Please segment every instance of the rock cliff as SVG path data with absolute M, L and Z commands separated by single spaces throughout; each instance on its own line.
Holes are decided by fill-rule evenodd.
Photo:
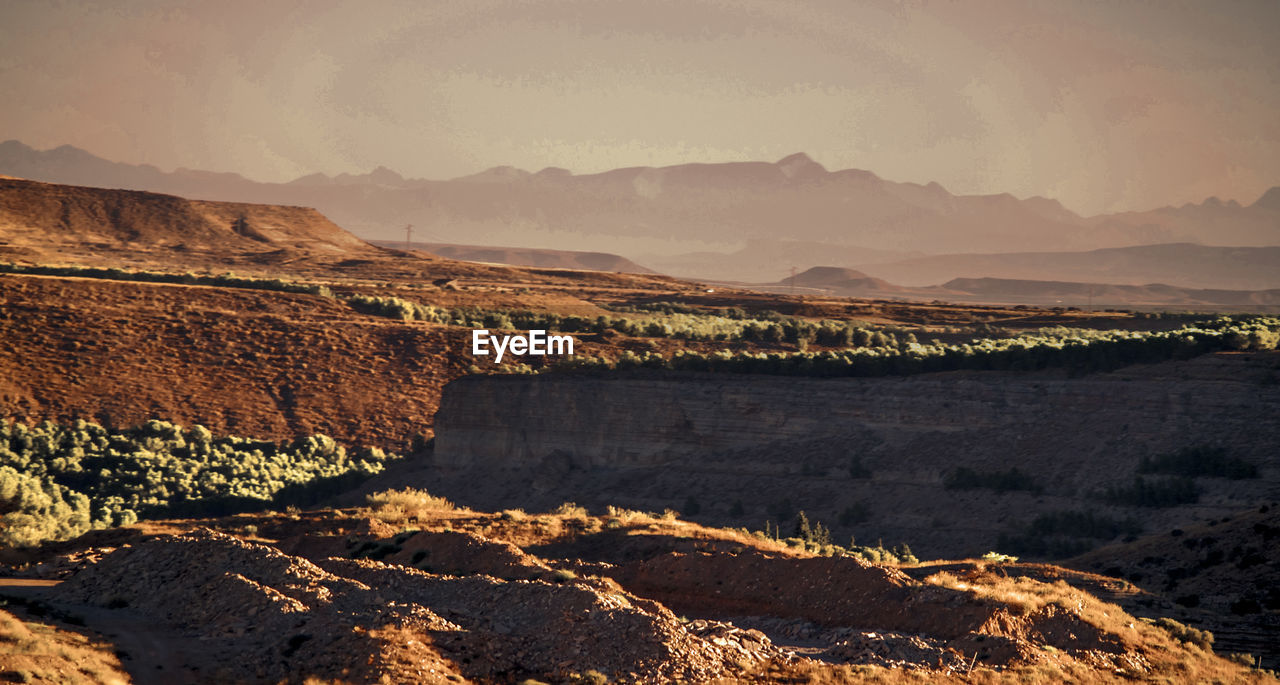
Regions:
M 494 472 L 491 486 L 472 488 L 478 504 L 513 506 L 539 497 L 571 499 L 587 504 L 679 509 L 694 499 L 699 518 L 759 528 L 770 518 L 788 527 L 787 515 L 800 508 L 832 525 L 838 534 L 854 533 L 927 544 L 931 554 L 981 553 L 1040 513 L 1069 510 L 1096 511 L 1120 520 L 1135 519 L 1148 530 L 1239 510 L 1280 496 L 1280 394 L 1273 359 L 1217 356 L 1076 378 L 1038 374 L 978 373 L 866 379 L 819 379 L 738 375 L 685 375 L 468 377 L 447 386 L 436 421 L 436 460 L 447 472 Z M 1141 459 L 1171 453 L 1189 446 L 1212 446 L 1259 467 L 1259 479 L 1196 478 L 1199 501 L 1192 506 L 1164 508 L 1102 504 L 1099 496 L 1106 488 L 1132 485 Z M 945 478 L 962 466 L 984 475 L 1016 469 L 1029 476 L 1035 487 L 1019 491 L 944 488 Z M 1173 476 L 1149 474 L 1147 481 L 1161 482 Z

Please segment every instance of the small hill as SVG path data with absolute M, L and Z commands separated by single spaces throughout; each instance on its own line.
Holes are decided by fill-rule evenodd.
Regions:
M 793 278 L 788 278 L 783 282 L 790 283 L 794 281 L 796 285 L 819 287 L 846 286 L 852 284 L 872 283 L 890 285 L 881 280 L 872 278 L 863 272 L 848 268 L 824 266 L 816 266 L 798 274 Z
M 656 272 L 618 255 L 608 253 L 545 249 L 411 242 L 410 246 L 442 257 L 464 261 L 483 262 L 544 268 L 582 269 L 642 274 L 652 274 Z M 371 241 L 376 245 L 396 249 L 405 247 L 404 241 Z
M 799 289 L 806 291 L 819 291 L 830 295 L 860 297 L 897 297 L 926 294 L 932 297 L 936 294 L 934 289 L 905 288 L 868 275 L 860 271 L 842 267 L 816 266 L 777 282 L 751 287 L 768 292 L 789 292 Z
M 51 249 L 92 246 L 100 248 L 254 253 L 285 250 L 307 253 L 378 253 L 382 251 L 357 238 L 312 208 L 193 200 L 148 192 L 60 185 L 8 178 L 0 180 L 0 243 L 9 248 Z

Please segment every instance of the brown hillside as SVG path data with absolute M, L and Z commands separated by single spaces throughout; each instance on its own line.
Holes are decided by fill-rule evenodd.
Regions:
M 1183 527 L 1169 527 L 1129 543 L 1110 545 L 1065 562 L 1065 566 L 1122 577 L 1147 591 L 1121 602 L 1127 610 L 1144 615 L 1166 615 L 1210 629 L 1217 636 L 1218 643 L 1232 651 L 1256 653 L 1269 668 L 1280 662 L 1280 646 L 1274 638 L 1280 630 L 1280 547 L 1275 543 L 1280 536 L 1280 509 L 1272 503 L 1232 516 Z
M 200 423 L 215 430 L 283 438 L 320 432 L 354 444 L 378 444 L 401 451 L 412 436 L 428 431 L 442 385 L 465 371 L 459 335 L 449 336 L 444 328 L 356 314 L 339 302 L 313 295 L 188 286 L 0 275 L 0 372 L 0 417 L 83 417 L 128 426 L 156 415 L 187 424 Z
M 239 252 L 264 252 L 283 249 L 294 251 L 377 254 L 382 251 L 355 237 L 311 208 L 189 200 L 175 196 L 135 191 L 57 185 L 17 179 L 0 179 L 0 241 L 12 247 L 98 246 L 102 247 Z
M 215 431 L 279 438 L 322 432 L 350 445 L 376 445 L 401 452 L 415 435 L 429 434 L 442 387 L 465 372 L 474 359 L 464 352 L 468 329 L 361 314 L 338 299 L 308 294 L 97 279 L 0 274 L 0 417 L 28 420 L 88 418 L 123 427 L 159 417 L 185 424 L 200 423 Z M 449 307 L 474 306 L 546 309 L 592 315 L 605 313 L 572 294 L 551 292 L 516 295 L 506 289 L 474 284 L 469 275 L 495 276 L 479 266 L 480 275 L 469 273 L 467 262 L 422 262 L 447 268 L 429 273 L 460 277 L 460 289 L 396 290 L 397 296 Z M 534 283 L 552 277 L 505 269 Z M 598 354 L 600 346 L 580 339 L 580 353 Z M 563 271 L 553 278 L 562 282 L 571 280 L 576 272 Z M 389 292 L 365 287 L 362 292 L 381 295 Z M 356 290 L 350 286 L 335 286 L 341 293 Z M 627 276 L 598 274 L 616 280 Z

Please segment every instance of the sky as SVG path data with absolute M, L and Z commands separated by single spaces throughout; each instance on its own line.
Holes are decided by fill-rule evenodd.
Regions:
M 888 0 L 590 0 L 220 1 L 212 2 L 4 0 L 0 7 L 0 136 L 43 149 L 69 144 L 114 161 L 239 173 L 260 181 L 285 181 L 311 173 L 364 173 L 381 164 L 411 178 L 449 179 L 504 164 L 534 171 L 552 165 L 582 173 L 632 166 L 777 159 L 801 150 L 830 169 L 859 168 L 895 181 L 940 182 L 952 192 L 1050 196 L 1082 214 L 1145 209 L 1218 197 L 1251 203 L 1280 177 L 1280 2 L 1150 0 L 1029 2 Z

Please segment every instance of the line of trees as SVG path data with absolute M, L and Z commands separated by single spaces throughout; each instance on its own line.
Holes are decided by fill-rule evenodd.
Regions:
M 625 317 L 564 315 L 551 312 L 470 307 L 447 308 L 423 304 L 396 297 L 355 294 L 345 300 L 356 310 L 367 314 L 472 328 L 509 329 L 541 329 L 565 333 L 618 334 L 631 337 L 667 338 L 684 340 L 792 344 L 803 350 L 812 344 L 828 348 L 885 348 L 904 351 L 921 344 L 913 331 L 895 326 L 873 326 L 854 320 L 810 320 L 786 316 L 774 311 L 748 312 L 739 308 L 730 308 L 718 313 L 709 313 L 687 305 L 667 303 L 613 307 L 615 311 L 642 314 L 642 318 Z M 979 336 L 969 344 L 976 345 L 985 340 L 1006 340 L 1034 344 L 1041 340 L 1089 340 L 1113 338 L 1125 332 L 1061 327 L 1044 328 L 1031 335 L 1019 335 L 1006 330 L 981 325 L 976 327 L 947 327 L 947 333 L 968 333 Z M 958 348 L 935 341 L 923 346 Z
M 399 458 L 372 447 L 353 455 L 326 435 L 316 435 L 282 443 L 238 437 L 216 437 L 201 425 L 186 428 L 157 419 L 127 430 L 115 431 L 81 420 L 65 425 L 46 422 L 31 427 L 19 422 L 0 422 L 0 544 L 19 547 L 74 537 L 89 530 L 129 524 L 141 519 L 178 515 L 218 515 L 285 504 L 307 504 L 322 495 L 351 488 L 362 479 L 382 471 L 388 461 Z
M 270 279 L 236 276 L 230 273 L 215 275 L 203 275 L 190 272 L 178 273 L 127 270 L 115 268 L 68 266 L 22 265 L 11 263 L 0 263 L 0 273 L 58 276 L 172 284 L 201 285 L 284 292 L 303 293 L 332 297 L 332 291 L 325 285 L 301 283 L 275 278 Z
M 829 346 L 868 345 L 897 345 L 899 340 L 892 332 L 862 328 L 847 322 L 837 321 L 813 322 L 795 318 L 771 320 L 682 311 L 656 314 L 642 318 L 601 316 L 592 317 L 523 310 L 485 309 L 472 307 L 446 308 L 426 305 L 392 296 L 375 296 L 356 294 L 346 300 L 355 309 L 367 314 L 473 328 L 510 329 L 540 329 L 565 333 L 587 333 L 602 334 L 610 330 L 625 336 L 710 341 L 747 341 L 781 343 L 816 343 Z
M 719 351 L 712 353 L 681 351 L 668 358 L 656 353 L 637 354 L 627 350 L 615 360 L 581 355 L 561 361 L 549 368 L 562 371 L 605 371 L 643 368 L 706 372 L 724 372 L 827 377 L 867 377 L 961 370 L 1033 370 L 1062 367 L 1076 373 L 1113 370 L 1133 363 L 1152 363 L 1174 359 L 1184 359 L 1215 351 L 1276 349 L 1280 339 L 1280 319 L 1271 317 L 1223 318 L 1170 331 L 1144 332 L 1108 331 L 1089 337 L 1060 338 L 1033 334 L 1011 338 L 975 340 L 965 344 L 917 343 L 813 352 L 777 353 Z

